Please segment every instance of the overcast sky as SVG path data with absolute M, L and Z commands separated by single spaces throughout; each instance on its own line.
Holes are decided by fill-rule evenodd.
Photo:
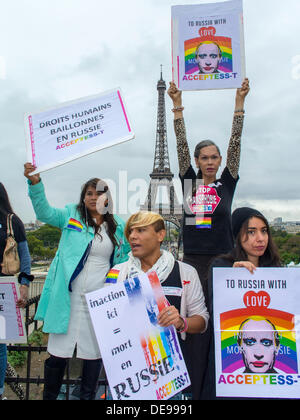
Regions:
M 133 191 L 128 192 L 129 199 L 134 193 L 137 178 L 147 182 L 153 166 L 157 109 L 157 96 L 156 85 L 160 75 L 160 64 L 163 64 L 163 76 L 167 83 L 171 78 L 171 6 L 178 4 L 197 4 L 209 1 L 194 0 L 115 0 L 110 2 L 99 0 L 0 0 L 1 8 L 0 86 L 1 180 L 8 190 L 15 212 L 26 222 L 35 219 L 23 174 L 23 166 L 26 156 L 23 117 L 25 112 L 32 112 L 70 100 L 94 94 L 120 86 L 122 90 L 135 134 L 134 140 L 80 159 L 42 174 L 49 202 L 56 207 L 61 207 L 70 202 L 77 202 L 82 184 L 91 177 L 109 178 L 118 183 L 120 171 L 127 171 L 127 177 Z M 300 220 L 300 172 L 299 155 L 300 117 L 300 51 L 299 36 L 300 0 L 244 0 L 244 8 L 247 75 L 251 84 L 251 92 L 246 100 L 240 178 L 233 206 L 252 205 L 264 212 L 269 219 L 280 216 L 287 220 Z M 201 92 L 184 92 L 183 97 L 188 138 L 191 150 L 202 139 L 210 138 L 220 146 L 225 161 L 227 146 L 231 131 L 235 90 Z M 172 170 L 177 179 L 178 169 L 170 99 L 166 97 L 169 151 Z M 116 210 L 120 213 L 117 201 Z

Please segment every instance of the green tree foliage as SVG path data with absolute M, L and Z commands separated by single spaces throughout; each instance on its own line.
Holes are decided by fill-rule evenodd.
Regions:
M 60 239 L 61 233 L 60 229 L 46 224 L 42 226 L 37 230 L 26 234 L 30 253 L 32 258 L 43 259 L 52 259 L 56 252 L 58 245 Z
M 299 264 L 300 260 L 300 234 L 289 234 L 285 231 L 276 230 L 278 231 L 272 230 L 272 236 L 278 248 L 281 259 L 284 264 L 288 264 L 293 261 L 295 264 Z

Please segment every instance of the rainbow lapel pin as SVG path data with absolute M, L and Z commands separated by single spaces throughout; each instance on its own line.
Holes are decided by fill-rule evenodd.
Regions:
M 119 274 L 120 271 L 115 269 L 112 269 L 108 272 L 106 280 L 105 284 L 106 283 L 110 283 L 112 284 L 117 283 L 117 281 Z

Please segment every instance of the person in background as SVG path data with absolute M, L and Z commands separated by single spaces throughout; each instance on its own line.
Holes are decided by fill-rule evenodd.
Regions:
M 170 83 L 168 93 L 173 102 L 174 126 L 177 143 L 177 149 L 180 177 L 182 183 L 184 202 L 184 209 L 182 229 L 183 247 L 184 254 L 183 261 L 195 267 L 199 276 L 207 305 L 209 305 L 208 286 L 208 272 L 211 261 L 219 254 L 229 252 L 233 246 L 233 238 L 231 224 L 231 207 L 237 183 L 239 179 L 239 170 L 241 141 L 244 119 L 244 101 L 250 90 L 248 79 L 245 79 L 241 88 L 236 91 L 232 131 L 228 147 L 226 165 L 219 179 L 217 175 L 223 159 L 218 146 L 210 140 L 203 140 L 195 146 L 194 159 L 198 172 L 193 169 L 183 116 L 182 93 L 176 86 L 174 82 Z M 203 335 L 190 337 L 189 345 L 191 350 L 189 362 L 193 377 L 193 399 L 205 399 L 203 384 L 207 363 L 209 347 L 209 330 Z
M 12 226 L 15 239 L 18 245 L 18 253 L 20 261 L 20 273 L 18 277 L 20 285 L 20 298 L 17 303 L 18 307 L 24 308 L 26 306 L 28 295 L 28 290 L 30 283 L 33 279 L 31 275 L 31 260 L 23 222 L 21 220 L 14 212 L 10 203 L 9 196 L 4 186 L 0 181 L 0 277 L 7 276 L 2 271 L 3 254 L 6 246 L 7 232 L 7 219 L 8 215 L 12 215 Z M 4 390 L 4 384 L 7 361 L 7 350 L 6 345 L 0 343 L 0 400 Z
M 85 300 L 84 294 L 99 289 L 103 286 L 108 272 L 111 266 L 127 260 L 130 248 L 124 236 L 124 221 L 119 217 L 113 214 L 113 205 L 109 188 L 105 182 L 97 178 L 90 179 L 83 185 L 78 204 L 69 204 L 63 209 L 51 207 L 46 198 L 44 187 L 39 174 L 31 175 L 35 168 L 31 163 L 26 163 L 24 173 L 28 180 L 30 197 L 38 220 L 60 228 L 62 233 L 57 252 L 49 270 L 42 293 L 35 318 L 44 322 L 43 331 L 49 333 L 48 350 L 50 356 L 45 362 L 45 383 L 43 400 L 55 400 L 58 396 L 63 379 L 67 360 L 76 352 L 76 357 L 83 360 L 83 365 L 80 396 L 80 400 L 94 400 L 100 371 L 102 365 L 101 356 Z

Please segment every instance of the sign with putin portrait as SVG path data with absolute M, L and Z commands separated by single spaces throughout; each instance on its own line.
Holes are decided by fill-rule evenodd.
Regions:
M 253 275 L 246 268 L 213 268 L 213 290 L 215 346 L 216 382 L 216 395 L 220 397 L 263 398 L 284 398 L 291 399 L 300 397 L 300 374 L 299 370 L 300 344 L 300 330 L 299 307 L 300 291 L 299 280 L 300 272 L 299 268 L 257 268 Z
M 180 90 L 192 90 L 240 88 L 245 77 L 245 62 L 243 16 L 243 5 L 242 0 L 234 0 L 225 2 L 172 7 L 172 57 L 173 79 Z

